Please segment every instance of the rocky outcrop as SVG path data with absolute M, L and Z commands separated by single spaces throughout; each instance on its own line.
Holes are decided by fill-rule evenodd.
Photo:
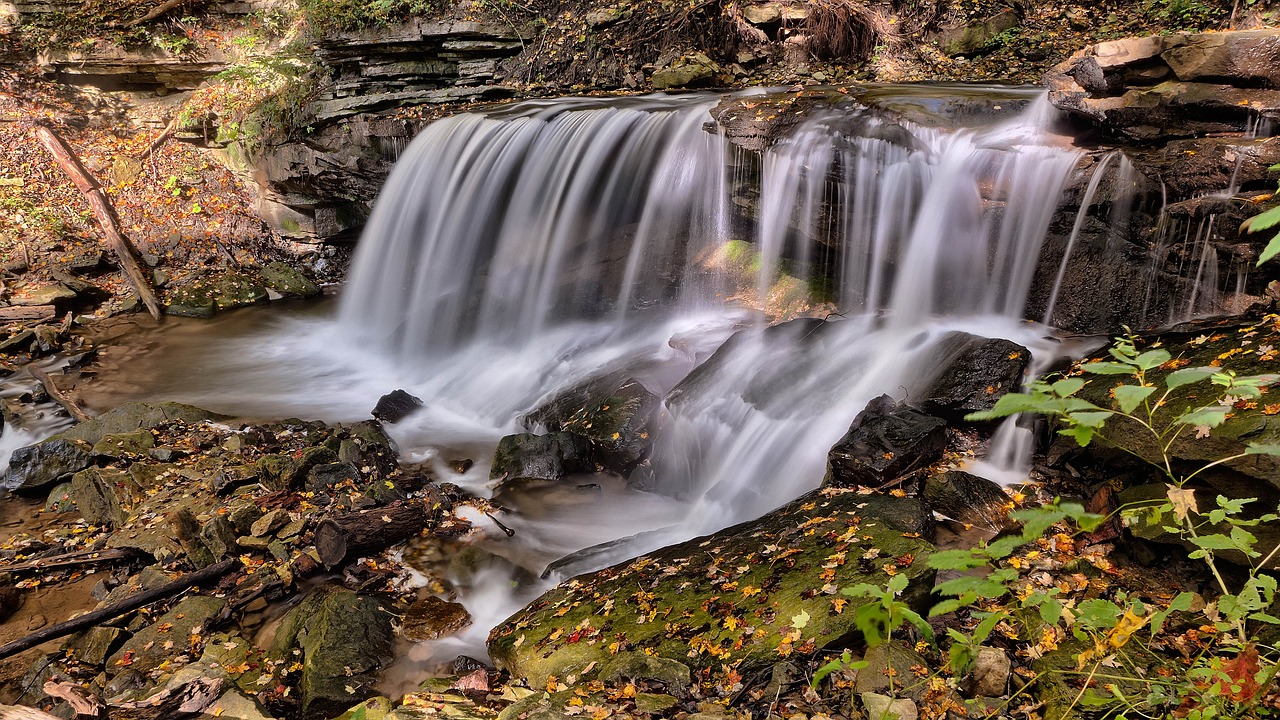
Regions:
M 1085 118 L 1118 135 L 1132 139 L 1148 141 L 1194 136 L 1217 132 L 1244 132 L 1259 120 L 1280 117 L 1280 29 L 1152 36 L 1100 43 L 1079 52 L 1047 74 L 1051 101 L 1058 107 Z

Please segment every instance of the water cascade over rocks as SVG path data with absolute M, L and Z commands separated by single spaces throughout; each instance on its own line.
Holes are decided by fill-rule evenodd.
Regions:
M 631 377 L 661 401 L 650 461 L 630 479 L 593 477 L 508 502 L 512 540 L 497 532 L 490 549 L 537 574 L 558 558 L 597 545 L 555 568 L 551 581 L 760 515 L 821 484 L 828 451 L 872 398 L 918 399 L 956 352 L 956 332 L 1015 340 L 1043 360 L 1058 352 L 1045 326 L 1022 321 L 1042 245 L 1081 154 L 1046 132 L 1053 111 L 1041 100 L 1017 117 L 954 131 L 916 125 L 864 107 L 815 112 L 761 154 L 742 149 L 724 135 L 712 116 L 720 96 L 525 101 L 491 113 L 458 115 L 432 124 L 406 149 L 374 208 L 336 318 L 294 317 L 263 338 L 229 343 L 200 359 L 204 376 L 230 378 L 209 391 L 166 392 L 197 405 L 241 414 L 289 412 L 335 420 L 363 419 L 381 395 L 400 387 L 425 405 L 388 429 L 408 461 L 435 462 L 442 478 L 487 495 L 492 449 L 504 435 L 532 430 L 523 418 L 567 390 L 606 376 Z M 509 571 L 474 573 L 464 599 L 477 623 L 461 637 L 436 644 L 433 656 L 481 652 L 486 631 L 530 597 L 512 597 Z M 460 475 L 444 461 L 472 457 L 476 464 Z M 987 469 L 1005 472 L 1020 459 L 1010 457 Z

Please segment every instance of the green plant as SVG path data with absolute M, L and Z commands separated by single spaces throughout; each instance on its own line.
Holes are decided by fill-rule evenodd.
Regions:
M 1264 388 L 1278 380 L 1274 375 L 1240 376 L 1217 367 L 1192 367 L 1168 370 L 1173 356 L 1162 348 L 1138 351 L 1138 338 L 1131 334 L 1116 339 L 1109 351 L 1112 360 L 1085 363 L 1080 368 L 1086 376 L 1125 378 L 1109 392 L 1115 404 L 1107 408 L 1079 396 L 1088 381 L 1083 376 L 1033 382 L 1028 392 L 1004 395 L 992 410 L 967 416 L 971 420 L 999 419 L 1026 412 L 1050 416 L 1064 426 L 1058 431 L 1085 447 L 1098 437 L 1156 469 L 1168 483 L 1166 497 L 1150 505 L 1122 509 L 1126 521 L 1151 523 L 1180 538 L 1194 549 L 1188 557 L 1202 561 L 1216 586 L 1217 597 L 1203 616 L 1223 636 L 1222 651 L 1236 653 L 1233 661 L 1210 655 L 1199 659 L 1172 696 L 1162 686 L 1142 701 L 1153 706 L 1172 697 L 1196 707 L 1201 718 L 1242 715 L 1254 708 L 1280 667 L 1275 659 L 1261 657 L 1251 629 L 1259 625 L 1280 625 L 1280 619 L 1267 612 L 1275 601 L 1277 582 L 1266 570 L 1280 549 L 1279 545 L 1263 556 L 1251 528 L 1280 520 L 1273 512 L 1249 519 L 1242 515 L 1254 498 L 1229 499 L 1219 494 L 1212 509 L 1202 510 L 1191 482 L 1208 470 L 1254 454 L 1280 455 L 1280 445 L 1247 444 L 1242 452 L 1208 462 L 1190 471 L 1175 465 L 1173 448 L 1180 439 L 1207 435 L 1227 421 L 1236 403 L 1259 398 Z M 1106 600 L 1078 608 L 1073 631 L 1093 636 L 1096 657 L 1115 644 L 1114 639 L 1149 625 L 1157 632 L 1170 612 L 1190 609 L 1190 595 L 1182 594 L 1160 613 L 1150 613 L 1138 603 L 1125 608 Z M 1244 560 L 1244 581 L 1229 582 L 1222 566 L 1224 552 Z M 1103 434 L 1113 420 L 1124 424 L 1119 433 Z M 1208 404 L 1200 400 L 1207 380 L 1212 391 Z
M 1242 232 L 1251 233 L 1275 228 L 1280 222 L 1280 204 L 1244 221 L 1240 228 Z M 1260 254 L 1256 264 L 1260 265 L 1265 262 L 1280 254 L 1280 233 L 1277 233 L 1269 242 Z M 1275 172 L 1280 171 L 1280 164 L 1269 167 L 1269 171 Z

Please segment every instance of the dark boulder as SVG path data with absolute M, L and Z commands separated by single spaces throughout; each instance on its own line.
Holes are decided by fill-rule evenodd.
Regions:
M 394 424 L 416 412 L 424 406 L 423 401 L 401 389 L 397 389 L 381 397 L 378 401 L 371 413 L 373 417 L 383 422 Z
M 911 471 L 927 466 L 940 458 L 947 443 L 946 422 L 898 402 L 886 395 L 873 400 L 854 419 L 848 432 L 828 453 L 828 471 L 823 485 L 829 487 L 879 487 Z
M 458 603 L 450 602 L 434 596 L 428 596 L 417 601 L 407 610 L 402 620 L 402 632 L 405 637 L 412 640 L 423 641 L 433 640 L 452 635 L 472 624 L 472 618 L 464 606 Z
M 966 414 L 992 408 L 1000 396 L 1019 389 L 1031 354 L 1026 348 L 1008 340 L 983 338 L 965 333 L 956 333 L 950 340 L 951 346 L 956 348 L 939 377 L 925 394 L 921 406 L 926 412 L 951 422 L 961 421 Z
M 556 482 L 570 474 L 596 471 L 596 465 L 592 462 L 590 443 L 585 437 L 571 433 L 558 432 L 544 435 L 526 434 L 509 435 L 501 439 L 496 450 L 489 477 L 504 489 L 535 482 Z

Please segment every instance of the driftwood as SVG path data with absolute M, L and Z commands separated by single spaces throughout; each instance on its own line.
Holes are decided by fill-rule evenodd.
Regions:
M 117 257 L 123 271 L 141 300 L 154 318 L 158 320 L 161 315 L 159 303 L 146 275 L 139 264 L 137 254 L 132 244 L 124 234 L 114 208 L 98 181 L 88 172 L 70 146 L 47 124 L 35 124 L 35 134 L 60 165 L 86 199 L 106 237 L 108 245 Z
M 63 720 L 58 717 L 33 708 L 22 706 L 18 706 L 0 705 L 0 720 Z
M 29 370 L 33 377 L 39 381 L 51 399 L 66 410 L 71 417 L 81 422 L 88 421 L 92 417 L 57 387 L 49 375 L 34 365 L 29 366 Z
M 56 316 L 56 308 L 52 305 L 37 305 L 35 306 L 13 306 L 0 308 L 0 321 L 5 323 L 35 320 L 42 321 L 53 320 Z
M 101 700 L 86 690 L 71 683 L 51 680 L 45 682 L 42 689 L 47 695 L 66 701 L 78 717 L 96 718 L 100 716 L 103 706 Z
M 0 660 L 47 642 L 107 621 L 160 600 L 173 596 L 195 585 L 220 578 L 241 565 L 237 558 L 231 558 L 197 571 L 184 575 L 169 583 L 151 590 L 138 593 L 114 605 L 82 615 L 62 623 L 50 626 L 0 647 Z
M 314 532 L 314 542 L 320 562 L 329 567 L 338 566 L 345 560 L 353 559 L 381 550 L 420 534 L 433 518 L 433 513 L 427 505 L 415 502 L 400 502 L 384 507 L 358 511 L 322 521 Z
M 0 566 L 0 574 L 34 572 L 60 568 L 109 562 L 114 560 L 131 558 L 137 556 L 133 551 L 122 549 L 110 549 L 94 552 L 78 552 L 48 557 L 13 565 Z
M 223 690 L 224 680 L 220 678 L 201 677 L 176 688 L 171 688 L 144 700 L 130 703 L 114 703 L 108 706 L 108 716 L 113 720 L 177 720 L 201 715 L 205 709 L 219 698 Z

